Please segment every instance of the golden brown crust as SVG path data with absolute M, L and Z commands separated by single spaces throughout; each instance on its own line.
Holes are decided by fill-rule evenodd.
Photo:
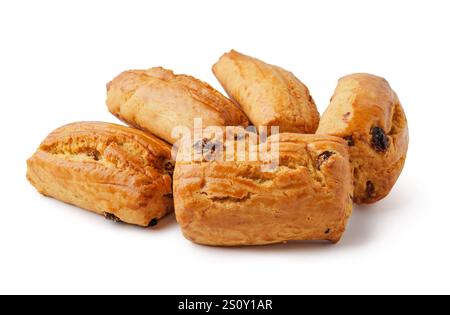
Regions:
M 320 116 L 307 87 L 291 73 L 279 67 L 267 64 L 257 59 L 242 54 L 233 50 L 228 53 L 224 54 L 213 67 L 213 72 L 230 97 L 239 104 L 255 126 L 280 126 L 280 132 L 314 133 L 319 123 Z
M 117 218 L 124 222 L 144 226 L 148 226 L 153 219 L 158 219 L 173 210 L 171 170 L 171 150 L 169 145 L 160 140 L 141 131 L 119 125 L 97 122 L 80 122 L 64 126 L 51 133 L 42 143 L 34 155 L 27 161 L 28 167 L 27 177 L 33 186 L 43 194 L 97 213 Z
M 174 189 L 176 217 L 186 237 L 196 243 L 223 246 L 260 245 L 295 240 L 328 240 L 336 243 L 341 237 L 352 209 L 351 195 L 352 189 L 350 168 L 346 144 L 342 139 L 328 136 L 289 134 L 281 134 L 279 142 L 280 164 L 273 172 L 263 172 L 261 168 L 262 161 L 249 161 L 177 162 L 174 175 Z
M 409 143 L 408 127 L 405 114 L 397 96 L 385 79 L 369 74 L 354 74 L 341 78 L 329 106 L 322 117 L 317 133 L 337 136 L 348 139 L 355 187 L 354 198 L 355 203 L 373 203 L 387 196 L 397 180 L 404 166 Z
M 204 128 L 210 126 L 248 126 L 248 120 L 242 110 L 231 101 L 206 83 L 188 75 L 176 75 L 171 71 L 158 67 L 147 70 L 132 70 L 123 72 L 107 85 L 107 104 L 110 112 L 123 121 L 133 126 L 150 132 L 172 144 L 177 140 L 171 136 L 173 127 L 180 126 L 186 126 L 193 130 L 193 123 L 195 118 L 202 118 Z

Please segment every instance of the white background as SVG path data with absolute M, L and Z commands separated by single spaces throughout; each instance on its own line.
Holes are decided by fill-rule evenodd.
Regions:
M 446 132 L 449 127 L 450 22 L 448 1 L 272 1 L 126 1 L 0 1 L 0 102 L 2 119 L 0 132 L 0 293 L 138 293 L 183 294 L 416 293 L 450 293 L 450 276 L 449 137 Z M 346 234 L 339 245 L 300 243 L 253 248 L 224 249 L 198 246 L 183 238 L 173 216 L 168 217 L 154 230 L 114 224 L 96 215 L 39 195 L 25 179 L 26 160 L 50 131 L 63 124 L 81 120 L 117 121 L 105 110 L 105 84 L 122 70 L 162 66 L 203 79 L 221 89 L 209 69 L 220 55 L 232 48 L 293 71 L 309 87 L 321 112 L 325 109 L 339 77 L 354 72 L 368 72 L 386 77 L 400 96 L 409 119 L 411 143 L 405 170 L 390 196 L 374 206 L 356 207 Z

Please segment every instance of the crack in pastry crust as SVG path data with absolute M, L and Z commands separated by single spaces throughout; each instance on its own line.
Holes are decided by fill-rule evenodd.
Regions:
M 172 163 L 170 146 L 162 141 L 141 131 L 113 124 L 94 122 L 82 122 L 64 126 L 51 133 L 42 143 L 34 155 L 27 161 L 28 167 L 27 177 L 32 184 L 43 194 L 60 200 L 127 223 L 148 226 L 151 220 L 160 218 L 173 209 L 172 199 L 171 174 L 166 168 L 168 163 Z

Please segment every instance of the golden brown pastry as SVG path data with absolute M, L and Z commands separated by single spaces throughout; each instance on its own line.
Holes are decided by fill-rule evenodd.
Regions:
M 27 161 L 28 167 L 27 178 L 38 191 L 45 195 L 104 215 L 108 218 L 142 226 L 155 225 L 157 220 L 173 210 L 172 187 L 171 175 L 173 171 L 170 146 L 162 141 L 139 130 L 113 124 L 97 122 L 80 122 L 64 126 L 54 131 L 43 141 L 34 155 Z
M 310 94 L 308 88 L 290 72 L 276 66 L 267 64 L 259 60 L 232 50 L 228 53 L 224 54 L 213 67 L 213 72 L 230 97 L 239 104 L 254 125 L 258 127 L 263 126 L 280 126 L 280 132 L 311 133 L 316 132 L 320 117 L 313 99 Z
M 330 104 L 321 120 L 317 133 L 338 136 L 347 140 L 350 151 L 350 158 L 353 169 L 354 187 L 355 185 L 354 199 L 355 203 L 373 203 L 388 195 L 398 178 L 403 168 L 405 162 L 409 141 L 407 120 L 404 111 L 396 94 L 385 79 L 369 74 L 354 74 L 345 77 L 340 80 Z
M 174 196 L 176 217 L 186 238 L 200 244 L 223 246 L 260 245 L 295 240 L 327 240 L 333 242 L 338 242 L 343 233 L 352 208 L 351 194 L 352 190 L 351 175 L 346 142 L 339 138 L 328 136 L 289 134 L 280 134 L 279 142 L 279 164 L 270 172 L 264 171 L 261 167 L 265 162 L 261 161 L 239 160 L 235 154 L 235 160 L 189 162 L 177 160 L 174 176 Z M 274 141 L 272 136 L 268 141 L 271 148 Z M 248 152 L 256 149 L 252 147 Z
M 206 83 L 186 75 L 176 75 L 171 71 L 159 67 L 146 70 L 133 70 L 123 72 L 107 85 L 107 105 L 111 113 L 123 121 L 133 126 L 152 133 L 172 144 L 179 139 L 172 137 L 172 129 L 177 126 L 187 126 L 192 132 L 195 118 L 202 118 L 203 128 L 210 126 L 248 126 L 248 120 L 242 110 L 231 101 Z

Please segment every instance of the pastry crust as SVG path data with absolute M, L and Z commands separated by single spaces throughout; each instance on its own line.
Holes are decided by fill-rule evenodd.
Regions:
M 231 101 L 206 83 L 188 75 L 176 75 L 171 71 L 158 67 L 147 70 L 132 70 L 123 72 L 107 85 L 107 105 L 110 112 L 128 124 L 152 133 L 173 145 L 178 139 L 172 137 L 172 129 L 177 126 L 186 126 L 193 132 L 194 118 L 202 118 L 203 129 L 209 126 L 248 126 L 248 120 L 242 110 Z
M 320 117 L 314 101 L 305 85 L 291 73 L 279 67 L 267 64 L 259 60 L 232 50 L 228 53 L 224 54 L 213 67 L 213 72 L 227 93 L 235 102 L 239 104 L 254 125 L 258 127 L 263 126 L 280 126 L 280 132 L 288 132 L 312 134 L 316 131 Z
M 27 162 L 28 168 L 27 177 L 30 182 L 40 193 L 123 222 L 144 226 L 151 224 L 173 210 L 172 183 L 171 177 L 174 163 L 171 159 L 171 147 L 162 141 L 139 130 L 113 124 L 97 122 L 80 122 L 64 126 L 51 133 L 41 144 L 36 152 Z
M 235 161 L 189 162 L 177 161 L 174 176 L 174 196 L 176 217 L 186 238 L 200 244 L 222 246 L 260 245 L 296 240 L 327 240 L 335 243 L 341 238 L 352 209 L 351 194 L 352 190 L 351 175 L 346 144 L 342 139 L 329 136 L 290 134 L 280 134 L 279 145 L 279 166 L 272 172 L 265 172 L 261 170 L 262 161 L 240 161 L 235 157 Z M 269 143 L 275 141 L 269 137 Z
M 397 95 L 392 89 L 387 81 L 383 78 L 368 74 L 353 74 L 340 79 L 334 95 L 328 108 L 322 117 L 317 133 L 342 137 L 348 141 L 355 188 L 354 199 L 355 203 L 373 203 L 387 196 L 396 182 L 403 168 L 407 153 L 409 140 L 407 119 Z

